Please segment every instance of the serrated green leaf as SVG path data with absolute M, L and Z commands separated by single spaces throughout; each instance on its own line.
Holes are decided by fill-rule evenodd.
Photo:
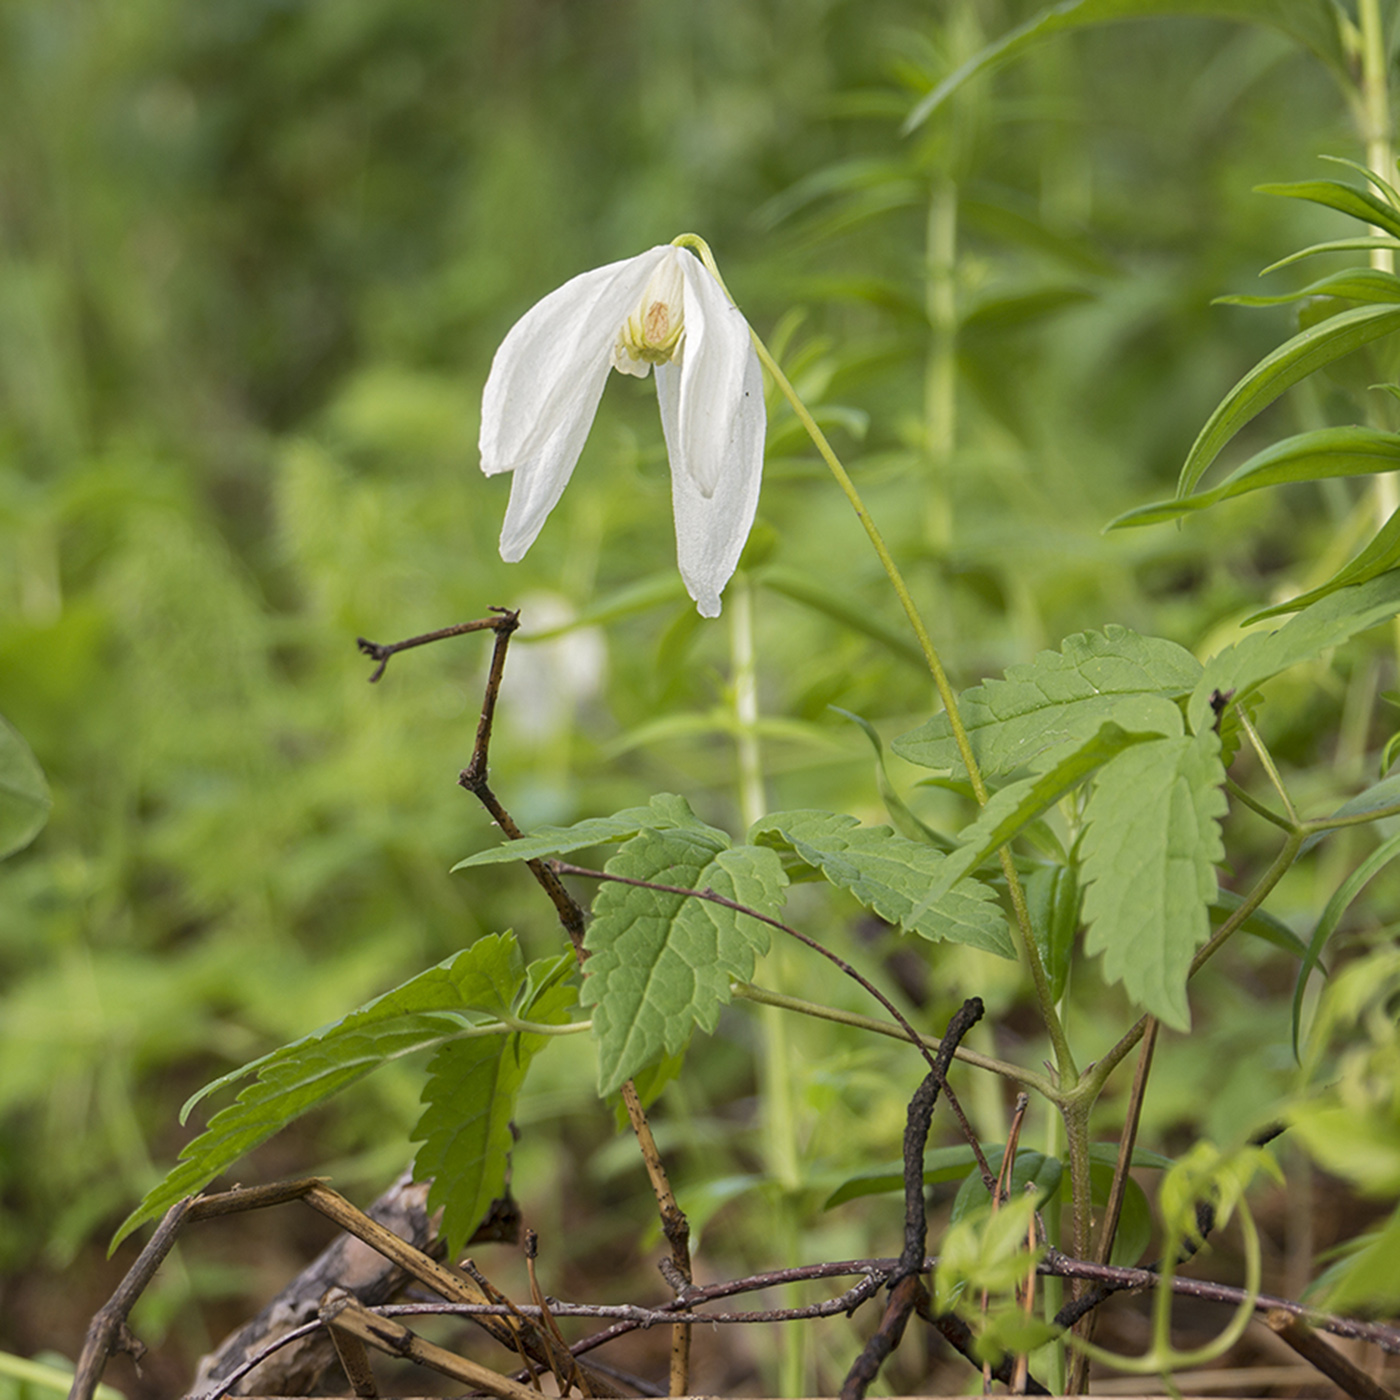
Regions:
M 593 846 L 624 840 L 644 829 L 661 830 L 690 828 L 712 830 L 695 815 L 684 798 L 671 794 L 659 794 L 651 798 L 647 806 L 626 809 L 611 816 L 587 819 L 568 827 L 543 827 L 518 839 L 465 858 L 452 867 L 453 872 L 471 867 L 556 856 Z
M 513 935 L 490 935 L 335 1022 L 213 1082 L 188 1102 L 181 1116 L 207 1094 L 254 1073 L 256 1077 L 232 1104 L 213 1115 L 204 1131 L 183 1149 L 180 1162 L 143 1200 L 117 1231 L 113 1248 L 136 1227 L 207 1184 L 214 1177 L 287 1124 L 388 1061 L 474 1032 L 476 1022 L 490 1019 L 509 1002 L 525 976 Z
M 976 75 L 997 70 L 1041 40 L 1054 34 L 1095 25 L 1133 19 L 1176 15 L 1203 16 L 1254 23 L 1277 29 L 1314 52 L 1346 81 L 1349 61 L 1341 43 L 1336 19 L 1329 6 L 1313 0 L 1063 0 L 1037 13 L 1015 29 L 982 49 L 936 86 L 913 109 L 903 127 L 906 134 L 924 123 L 945 100 Z
M 1400 510 L 1389 518 L 1369 544 L 1324 584 L 1286 602 L 1253 614 L 1246 622 L 1251 623 L 1305 608 L 1345 588 L 1365 583 L 1400 566 Z
M 1293 1054 L 1298 1059 L 1303 997 L 1311 972 L 1318 966 L 1323 950 L 1344 914 L 1371 879 L 1400 855 L 1400 833 L 1391 837 L 1369 855 L 1343 882 L 1329 900 L 1308 942 L 1295 985 L 1291 1009 Z
M 0 715 L 0 860 L 28 846 L 48 820 L 52 799 L 44 773 L 26 742 L 7 720 Z
M 1141 636 L 1124 627 L 1109 625 L 1103 633 L 1087 632 L 1066 637 L 1059 652 L 1043 651 L 1032 662 L 1009 667 L 1003 679 L 991 679 L 959 696 L 959 710 L 977 761 L 986 777 L 1016 770 L 1050 749 L 1090 739 L 1103 721 L 1117 715 L 1125 728 L 1140 728 L 1120 708 L 1124 700 L 1134 696 L 1176 698 L 1189 694 L 1200 675 L 1200 664 L 1187 650 L 1165 639 Z M 964 771 L 946 714 L 941 714 L 892 743 L 896 754 L 927 768 Z
M 1193 737 L 1162 739 L 1123 752 L 1101 770 L 1086 808 L 1081 872 L 1085 883 L 1086 953 L 1102 956 L 1105 979 L 1122 983 L 1133 1001 L 1170 1026 L 1186 1030 L 1191 1022 L 1185 987 L 1191 959 L 1209 933 L 1208 907 L 1216 897 L 1215 863 L 1224 856 L 1218 821 L 1227 811 L 1218 736 L 1208 730 Z
M 1316 180 L 1310 181 L 1262 184 L 1254 187 L 1257 193 L 1304 200 L 1345 213 L 1369 225 L 1386 230 L 1390 234 L 1400 237 L 1400 213 L 1388 202 L 1370 191 L 1334 181 Z
M 959 849 L 949 856 L 912 917 L 917 917 L 925 905 L 940 900 L 948 889 L 1106 763 L 1135 746 L 1157 742 L 1163 734 L 1179 734 L 1183 723 L 1177 706 L 1159 698 L 1161 730 L 1127 731 L 1111 720 L 1101 725 L 1095 734 L 1071 749 L 1042 774 L 1013 783 L 993 794 L 977 820 L 961 834 Z
M 427 1208 L 442 1211 L 441 1231 L 446 1240 L 449 1254 L 455 1257 L 505 1188 L 513 1140 L 512 1117 L 531 1061 L 551 1037 L 517 1031 L 508 1035 L 453 1040 L 441 1046 L 430 1062 L 422 1098 L 425 1108 L 409 1138 L 422 1143 L 414 1162 L 415 1180 L 432 1180 Z M 521 1015 L 538 1024 L 564 1024 L 577 997 L 577 988 L 557 981 L 560 971 L 567 974 L 573 962 L 572 954 L 548 961 L 553 977 L 521 1007 Z
M 731 979 L 748 980 L 770 941 L 768 925 L 708 901 L 608 881 L 598 891 L 585 944 L 590 953 L 581 1001 L 593 1007 L 594 1034 L 598 1045 L 600 1093 L 612 1093 L 637 1071 L 664 1055 L 679 1052 L 695 1025 L 712 1032 L 721 1007 L 729 1002 Z M 761 847 L 730 848 L 724 834 L 708 828 L 644 832 L 629 840 L 604 868 L 611 875 L 716 893 L 773 918 L 780 912 L 787 878 L 775 851 Z
M 1188 725 L 1197 732 L 1213 723 L 1211 697 L 1216 693 L 1233 693 L 1233 703 L 1239 704 L 1253 688 L 1290 667 L 1305 662 L 1400 613 L 1400 574 L 1391 572 L 1356 586 L 1340 590 L 1306 608 L 1274 631 L 1253 633 L 1209 659 L 1187 705 Z
M 1236 383 L 1210 416 L 1190 450 L 1179 477 L 1177 495 L 1186 498 L 1226 444 L 1247 423 L 1285 391 L 1320 368 L 1369 343 L 1400 328 L 1400 306 L 1367 306 L 1348 309 L 1300 332 L 1264 358 Z
M 813 810 L 774 813 L 758 822 L 749 834 L 753 844 L 793 853 L 883 919 L 933 941 L 948 941 L 978 947 L 1010 959 L 1016 957 L 1004 917 L 990 890 L 974 880 L 962 880 L 914 917 L 931 883 L 938 879 L 948 858 L 928 845 L 902 837 L 886 826 L 864 827 L 852 816 Z
M 1400 435 L 1360 426 L 1343 426 L 1311 431 L 1285 439 L 1254 455 L 1216 488 L 1130 510 L 1109 523 L 1107 529 L 1142 526 L 1170 520 L 1264 488 L 1293 482 L 1382 473 L 1400 469 Z
M 1049 981 L 1052 1000 L 1059 1002 L 1067 982 L 1079 920 L 1080 892 L 1074 868 L 1057 864 L 1038 868 L 1023 882 L 1033 938 Z
M 1371 303 L 1400 303 L 1400 278 L 1393 273 L 1369 268 L 1352 268 L 1332 274 L 1295 291 L 1271 296 L 1247 295 L 1232 295 L 1215 298 L 1213 304 L 1258 307 L 1282 305 L 1315 297 L 1329 297 Z

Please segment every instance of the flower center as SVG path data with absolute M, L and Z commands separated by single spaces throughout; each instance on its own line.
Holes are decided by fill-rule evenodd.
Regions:
M 621 372 L 645 378 L 652 365 L 679 361 L 684 333 L 684 284 L 677 254 L 666 258 L 652 274 L 636 308 L 620 329 L 613 353 L 612 366 Z

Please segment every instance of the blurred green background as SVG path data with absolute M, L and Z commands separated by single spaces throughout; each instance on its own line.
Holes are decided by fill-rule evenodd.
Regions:
M 102 1259 L 109 1232 L 179 1151 L 178 1104 L 208 1078 L 324 1022 L 485 932 L 514 927 L 535 957 L 560 938 L 525 871 L 449 877 L 450 864 L 496 836 L 454 779 L 470 752 L 487 644 L 472 637 L 400 658 L 374 688 L 354 639 L 393 640 L 508 605 L 523 608 L 524 635 L 581 622 L 555 639 L 516 646 L 492 768 L 497 791 L 521 824 L 576 820 L 674 789 L 715 822 L 737 825 L 729 631 L 738 590 L 754 596 L 770 805 L 827 806 L 883 820 L 865 738 L 829 706 L 860 712 L 893 737 L 928 715 L 932 696 L 862 533 L 787 411 L 774 403 L 760 524 L 721 621 L 701 622 L 674 575 L 667 465 L 650 383 L 613 380 L 573 484 L 524 563 L 505 567 L 494 549 L 509 484 L 477 471 L 478 397 L 496 344 L 517 315 L 569 275 L 692 230 L 707 237 L 740 304 L 827 424 L 917 591 L 956 679 L 968 684 L 1084 628 L 1119 622 L 1193 645 L 1289 588 L 1350 508 L 1345 494 L 1301 490 L 1156 530 L 1101 536 L 1113 514 L 1167 493 L 1197 428 L 1228 385 L 1288 331 L 1290 312 L 1210 307 L 1301 242 L 1349 231 L 1341 217 L 1249 193 L 1256 182 L 1318 176 L 1317 153 L 1360 155 L 1341 99 L 1320 66 L 1275 33 L 1205 20 L 1156 20 L 1058 39 L 965 93 L 912 137 L 899 124 L 940 76 L 1034 8 L 1011 0 L 707 0 L 702 4 L 607 0 L 121 0 L 4 0 L 0 24 L 0 710 L 30 741 L 55 791 L 50 825 L 0 876 L 0 1349 L 68 1353 L 130 1256 Z M 832 1182 L 897 1156 L 903 1097 L 918 1078 L 884 1049 L 797 1026 L 787 1089 L 760 1088 L 756 1018 L 734 1013 L 660 1109 L 659 1129 L 698 1217 L 777 1188 L 802 1204 L 792 1238 L 724 1244 L 716 1216 L 714 1268 L 894 1249 L 893 1215 L 818 1212 Z M 515 1188 L 542 1232 L 573 1211 L 572 1242 L 548 1244 L 584 1295 L 593 1265 L 649 1248 L 646 1186 L 583 1067 L 544 1056 L 527 1097 Z M 187 1244 L 137 1319 L 165 1358 L 112 1378 L 132 1393 L 175 1394 L 200 1348 L 269 1295 L 323 1237 L 286 1220 Z M 1286 1076 L 1288 965 L 1252 948 L 1202 1036 L 1171 1051 L 1153 1132 L 1231 1122 Z M 381 1074 L 250 1162 L 245 1182 L 315 1169 L 366 1202 L 405 1162 L 421 1069 L 411 1064 Z M 1285 694 L 1273 734 L 1285 759 L 1310 766 L 1349 714 L 1327 781 L 1343 786 L 1362 770 L 1375 674 Z M 1034 1054 L 1006 966 L 920 948 L 911 1001 L 931 1023 L 966 990 L 989 996 L 1005 1053 Z M 885 948 L 848 907 L 797 898 L 795 913 L 873 961 Z M 787 950 L 761 980 L 860 1004 Z M 1122 999 L 1085 979 L 1089 1040 L 1121 1025 Z M 760 1108 L 780 1092 L 796 1113 L 783 1149 Z M 911 799 L 930 820 L 952 821 L 955 799 L 923 791 Z M 746 1340 L 728 1384 L 771 1368 Z M 1327 389 L 1303 403 L 1325 419 Z

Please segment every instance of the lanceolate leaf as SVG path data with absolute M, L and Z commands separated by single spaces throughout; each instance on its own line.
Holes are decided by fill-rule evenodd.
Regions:
M 1295 1059 L 1298 1055 L 1303 998 L 1312 970 L 1318 966 L 1325 946 L 1349 907 L 1373 877 L 1400 855 L 1400 835 L 1393 835 L 1367 857 L 1344 881 L 1330 899 L 1310 939 L 1298 974 L 1292 1001 L 1292 1042 Z
M 1344 311 L 1300 332 L 1253 367 L 1229 392 L 1202 428 L 1183 465 L 1178 484 L 1178 496 L 1188 495 L 1222 449 L 1243 426 L 1289 388 L 1318 369 L 1383 336 L 1400 328 L 1400 307 L 1389 305 L 1367 305 Z
M 1374 538 L 1363 549 L 1324 584 L 1288 601 L 1255 614 L 1246 621 L 1253 622 L 1305 608 L 1347 587 L 1363 584 L 1393 569 L 1400 564 L 1400 511 L 1396 511 L 1386 522 Z
M 22 849 L 30 843 L 46 823 L 51 806 L 51 796 L 43 771 L 25 741 L 4 717 L 0 715 L 0 859 Z
M 1325 296 L 1370 303 L 1400 303 L 1400 278 L 1393 273 L 1369 268 L 1352 268 L 1332 274 L 1296 291 L 1270 296 L 1233 295 L 1216 298 L 1214 304 L 1262 307 L 1285 304 L 1314 297 Z
M 205 1131 L 183 1150 L 180 1164 L 149 1193 L 116 1234 L 113 1247 L 142 1222 L 157 1216 L 173 1203 L 202 1188 L 220 1172 L 302 1114 L 391 1059 L 471 1034 L 491 1034 L 487 1027 L 506 1008 L 527 977 L 515 939 L 508 935 L 491 935 L 328 1026 L 215 1081 L 186 1105 L 185 1113 L 206 1094 L 253 1073 L 257 1075 L 233 1104 L 213 1115 Z
M 889 778 L 885 763 L 883 742 L 878 732 L 870 722 L 857 714 L 832 706 L 833 711 L 856 724 L 868 738 L 876 754 L 875 772 L 878 791 L 895 828 L 900 834 L 945 852 L 952 850 L 956 844 L 950 837 L 932 828 L 910 809 Z
M 1032 16 L 1029 20 L 978 52 L 946 78 L 916 106 L 904 125 L 906 133 L 918 127 L 956 90 L 977 74 L 1000 68 L 1040 40 L 1060 32 L 1122 20 L 1175 15 L 1203 16 L 1257 23 L 1277 29 L 1312 50 L 1344 80 L 1347 76 L 1347 57 L 1341 46 L 1336 14 L 1324 0 L 1062 0 Z
M 1326 650 L 1400 613 L 1400 573 L 1391 572 L 1359 585 L 1340 590 L 1300 612 L 1273 632 L 1254 632 L 1209 660 L 1190 698 L 1187 713 L 1189 726 L 1196 732 L 1212 724 L 1211 698 L 1214 693 L 1231 693 L 1238 704 L 1251 688 L 1296 664 L 1313 659 Z
M 1016 956 L 1004 918 L 989 889 L 973 880 L 961 880 L 915 918 L 911 917 L 949 859 L 925 844 L 904 838 L 884 826 L 862 827 L 854 817 L 819 811 L 793 811 L 770 815 L 754 826 L 749 838 L 757 845 L 791 851 L 882 918 L 934 941 L 945 940 L 979 947 L 1008 958 Z
M 1102 956 L 1105 978 L 1122 983 L 1133 1001 L 1174 1028 L 1185 1029 L 1191 1024 L 1185 987 L 1191 959 L 1209 933 L 1208 907 L 1216 897 L 1215 863 L 1224 857 L 1218 822 L 1226 810 L 1218 736 L 1209 730 L 1192 737 L 1162 739 L 1124 752 L 1101 770 L 1086 810 L 1082 873 L 1085 884 L 1086 952 Z
M 1301 182 L 1263 184 L 1255 187 L 1255 192 L 1306 200 L 1339 211 L 1400 237 L 1400 212 L 1388 202 L 1370 191 L 1333 181 L 1305 181 Z
M 414 1165 L 415 1180 L 433 1179 L 427 1206 L 443 1211 L 441 1228 L 450 1254 L 455 1256 L 504 1191 L 513 1140 L 512 1119 L 529 1064 L 550 1037 L 528 1032 L 453 1040 L 441 1046 L 433 1057 L 422 1097 L 425 1109 L 410 1137 L 422 1142 Z M 553 960 L 553 974 L 535 996 L 522 1000 L 518 1013 L 521 1019 L 544 1024 L 563 1024 L 577 998 L 577 987 L 559 980 L 573 969 L 572 953 Z
M 1049 979 L 1052 999 L 1058 1001 L 1063 994 L 1069 971 L 1079 919 L 1080 891 L 1074 868 L 1057 864 L 1038 868 L 1024 881 L 1024 886 L 1032 933 L 1043 965 Z
M 709 901 L 609 882 L 599 888 L 586 941 L 590 953 L 581 1001 L 593 1007 L 594 1034 L 598 1044 L 600 1093 L 614 1093 L 631 1075 L 663 1055 L 680 1051 L 695 1025 L 712 1032 L 722 1006 L 730 1000 L 730 981 L 751 979 L 757 957 L 767 951 L 771 934 L 766 924 Z M 761 847 L 729 848 L 727 837 L 715 830 L 645 831 L 626 843 L 606 866 L 608 874 L 715 893 L 774 918 L 781 909 L 786 878 L 776 851 Z
M 627 809 L 608 817 L 588 819 L 569 827 L 545 827 L 515 840 L 465 858 L 451 868 L 455 871 L 470 867 L 557 856 L 601 844 L 628 839 L 642 829 L 661 830 L 687 828 L 710 830 L 693 812 L 684 798 L 670 794 L 660 794 L 651 798 L 648 806 Z
M 1115 519 L 1108 528 L 1148 525 L 1169 520 L 1263 488 L 1294 482 L 1395 471 L 1400 468 L 1400 435 L 1360 426 L 1344 426 L 1311 431 L 1290 437 L 1257 453 L 1214 489 L 1137 508 Z
M 1009 785 L 992 795 L 976 822 L 962 833 L 959 848 L 943 862 L 942 871 L 915 912 L 916 918 L 926 904 L 936 902 L 954 884 L 1107 762 L 1135 746 L 1155 743 L 1163 736 L 1181 733 L 1182 717 L 1174 705 L 1162 701 L 1161 729 L 1133 733 L 1108 720 L 1089 739 L 1073 748 L 1043 773 Z
M 1032 662 L 1008 668 L 1004 679 L 988 680 L 959 697 L 959 710 L 976 758 L 985 776 L 1014 771 L 1048 750 L 1089 739 L 1104 721 L 1116 715 L 1125 728 L 1148 728 L 1123 716 L 1122 703 L 1130 697 L 1180 697 L 1189 693 L 1200 675 L 1200 663 L 1184 648 L 1161 638 L 1143 637 L 1121 626 L 1111 625 L 1102 633 L 1089 632 L 1066 637 L 1060 652 L 1043 651 Z M 921 766 L 963 772 L 947 715 L 941 714 L 893 743 L 895 753 Z

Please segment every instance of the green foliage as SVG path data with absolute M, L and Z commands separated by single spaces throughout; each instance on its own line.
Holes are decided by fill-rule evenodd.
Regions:
M 688 1041 L 693 1026 L 713 1032 L 720 1008 L 730 1000 L 731 979 L 748 980 L 771 942 L 769 928 L 754 918 L 706 900 L 608 881 L 593 901 L 593 919 L 584 942 L 590 956 L 581 1001 L 593 1009 L 594 1031 L 598 1046 L 600 1094 L 614 1093 L 632 1075 L 666 1054 L 676 1055 Z M 612 876 L 713 893 L 773 918 L 781 911 L 786 877 L 773 850 L 757 846 L 733 847 L 724 833 L 710 827 L 663 832 L 646 830 L 625 843 L 604 869 Z
M 861 904 L 889 922 L 934 941 L 946 940 L 984 949 L 1010 959 L 1016 955 L 991 889 L 972 879 L 958 880 L 930 905 L 923 898 L 930 884 L 939 882 L 949 859 L 922 843 L 902 837 L 886 827 L 863 828 L 854 817 L 818 811 L 774 813 L 755 825 L 749 835 L 755 844 L 794 854 L 807 866 L 819 871 L 829 883 L 852 894 Z
M 1103 955 L 1104 976 L 1122 982 L 1133 1000 L 1168 1024 L 1184 1030 L 1191 1024 L 1185 985 L 1192 956 L 1209 935 L 1208 907 L 1216 897 L 1215 863 L 1225 855 L 1219 827 L 1227 808 L 1218 737 L 1209 730 L 1192 737 L 1165 738 L 1124 751 L 1101 770 L 1086 808 L 1082 874 L 1085 884 L 1086 953 Z
M 306 1112 L 391 1060 L 466 1037 L 485 1036 L 498 1043 L 488 1054 L 444 1060 L 440 1049 L 424 1096 L 429 1106 L 416 1131 L 431 1162 L 450 1162 L 464 1173 L 463 1195 L 449 1179 L 438 1187 L 439 1199 L 449 1202 L 454 1235 L 469 1233 L 481 1217 L 470 1212 L 499 1192 L 510 1144 L 507 1122 L 529 1059 L 543 1039 L 537 1035 L 522 1038 L 515 1023 L 533 1013 L 546 1022 L 563 1022 L 573 990 L 554 986 L 569 960 L 559 957 L 526 970 L 514 937 L 494 934 L 324 1028 L 212 1082 L 186 1103 L 185 1114 L 206 1096 L 253 1074 L 256 1079 L 181 1152 L 181 1161 L 120 1226 L 112 1247 L 138 1226 L 204 1186 L 228 1166 Z M 444 1113 L 467 1112 L 469 1122 L 444 1122 Z M 506 1095 L 499 1104 L 493 1101 L 498 1088 Z
M 453 867 L 454 871 L 477 866 L 558 856 L 602 844 L 626 840 L 643 831 L 691 830 L 707 832 L 714 831 L 697 818 L 684 798 L 669 794 L 659 794 L 651 799 L 647 807 L 632 808 L 604 818 L 591 818 L 566 828 L 542 827 L 521 838 L 465 858 Z
M 450 1040 L 440 1045 L 429 1064 L 423 1099 L 425 1109 L 410 1137 L 421 1143 L 413 1163 L 416 1179 L 431 1180 L 428 1207 L 443 1209 L 441 1228 L 450 1255 L 458 1254 L 504 1190 L 514 1137 L 512 1120 L 531 1059 L 548 1043 L 549 1036 L 518 1029 L 510 1033 Z M 499 1017 L 541 1024 L 564 1024 L 577 997 L 577 987 L 563 982 L 576 965 L 571 954 L 532 964 L 510 1002 L 499 1002 Z
M 1256 631 L 1211 657 L 1191 694 L 1187 709 L 1187 721 L 1197 733 L 1211 722 L 1213 696 L 1229 696 L 1237 707 L 1259 686 L 1286 670 L 1309 660 L 1400 613 L 1400 574 L 1390 573 L 1332 594 L 1312 604 L 1274 631 Z
M 1096 735 L 1101 724 L 1121 714 L 1123 701 L 1135 697 L 1177 698 L 1189 692 L 1200 677 L 1200 665 L 1184 648 L 1160 638 L 1141 637 L 1123 626 L 1111 625 L 1103 633 L 1089 632 L 1066 637 L 1060 652 L 1042 651 L 1033 662 L 1009 667 L 1005 675 L 967 691 L 959 698 L 959 708 L 978 763 L 987 776 L 1013 771 L 1062 745 L 1080 744 Z M 946 715 L 940 714 L 894 743 L 895 753 L 926 768 L 959 770 L 960 761 Z
M 827 1221 L 814 1206 L 900 1188 L 895 1159 L 916 1058 L 870 1028 L 863 995 L 794 944 L 771 957 L 762 978 L 830 1019 L 721 1009 L 770 945 L 768 925 L 711 901 L 604 882 L 593 903 L 586 1054 L 537 1056 L 573 999 L 573 957 L 519 861 L 612 847 L 609 873 L 723 896 L 795 924 L 890 987 L 918 1027 L 936 1032 L 958 996 L 984 995 L 995 1030 L 978 1045 L 1039 1076 L 1063 1028 L 1101 1129 L 1117 1122 L 1125 1000 L 1165 1019 L 1140 1133 L 1185 1141 L 1238 1106 L 1293 1116 L 1307 1150 L 1389 1205 L 1395 1194 L 1393 1016 L 1347 969 L 1385 934 L 1395 878 L 1376 695 L 1393 681 L 1398 516 L 1384 502 L 1400 439 L 1394 399 L 1397 278 L 1378 266 L 1337 269 L 1273 296 L 1221 298 L 1249 267 L 1400 248 L 1400 216 L 1385 181 L 1282 183 L 1360 101 L 1361 20 L 1326 0 L 1072 0 L 1014 17 L 983 0 L 541 9 L 526 26 L 503 1 L 188 9 L 144 0 L 118 7 L 11 7 L 0 21 L 6 190 L 0 271 L 0 700 L 32 751 L 0 724 L 0 1085 L 0 1264 L 18 1281 L 64 1269 L 149 1190 L 128 1228 L 247 1154 L 246 1177 L 333 1167 L 339 1184 L 369 1191 L 400 1169 L 411 1138 L 454 1246 L 505 1182 L 513 1121 L 522 1133 L 510 1183 L 537 1218 L 566 1217 L 560 1251 L 591 1249 L 590 1208 L 644 1218 L 646 1186 L 605 1112 L 576 1112 L 594 1049 L 605 1092 L 635 1072 L 684 1197 L 727 1204 L 706 1231 L 707 1268 L 770 1267 L 775 1235 L 799 1258 L 889 1250 L 898 1207 L 870 1199 Z M 924 655 L 794 413 L 774 397 L 760 522 L 718 628 L 697 620 L 674 576 L 664 449 L 649 388 L 613 381 L 571 489 L 527 564 L 495 557 L 504 486 L 474 473 L 479 387 L 504 328 L 551 286 L 690 226 L 709 236 L 738 301 L 831 436 L 926 615 L 993 796 L 977 810 L 948 715 L 934 715 Z M 371 688 L 352 639 L 392 639 L 486 610 L 521 605 L 491 750 L 492 786 L 529 836 L 506 844 L 452 782 L 475 731 L 484 661 L 479 637 L 405 655 Z M 988 1350 L 1034 1344 L 1008 1294 L 1030 1258 L 982 1224 L 950 1246 L 1007 1293 L 978 1324 Z M 1394 1216 L 1340 1265 L 1342 1303 L 1395 1300 Z M 204 1079 L 240 1089 L 150 1192 L 178 1148 L 169 1105 Z M 973 879 L 1005 842 L 1025 896 L 1025 934 L 1048 972 L 1049 1010 L 1012 954 L 1018 905 L 1003 871 Z M 1087 1181 L 1063 1167 L 1060 1217 L 1103 1206 L 1117 1144 L 1092 1144 Z M 1326 958 L 1301 1108 L 1287 1071 L 1288 986 L 1296 1034 Z M 1143 1250 L 1149 1202 L 1130 1182 L 1116 1260 Z M 227 1284 L 163 1278 L 172 1318 Z M 963 1096 L 982 1139 L 1004 1137 L 998 1094 Z M 932 1145 L 927 1180 L 966 1176 L 970 1147 Z M 894 942 L 849 916 L 853 902 L 922 937 Z M 759 1389 L 832 1393 L 835 1361 L 825 1371 Z M 1185 975 L 1208 932 L 1224 945 L 1200 978 Z M 1390 231 L 1338 239 L 1339 217 Z M 1051 1096 L 1027 1125 L 1055 1136 Z M 1241 636 L 1239 618 L 1297 615 Z M 1104 522 L 1186 528 L 1101 534 Z

